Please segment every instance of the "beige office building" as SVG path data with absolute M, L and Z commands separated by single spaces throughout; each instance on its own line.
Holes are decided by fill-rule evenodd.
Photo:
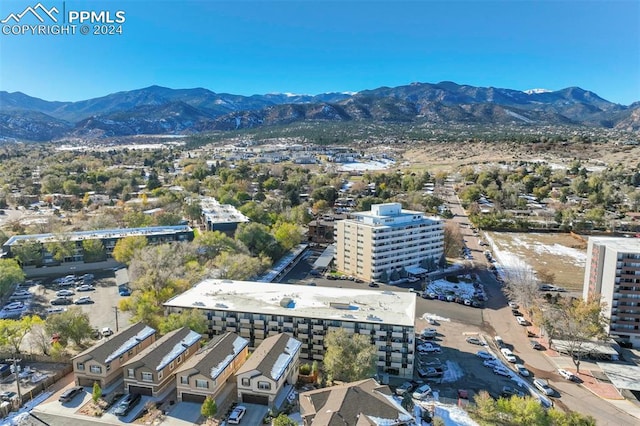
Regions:
M 338 271 L 367 281 L 380 280 L 385 276 L 390 277 L 395 272 L 403 270 L 415 275 L 426 272 L 438 264 L 444 253 L 444 222 L 439 218 L 425 216 L 423 212 L 403 210 L 400 203 L 372 204 L 371 211 L 354 213 L 347 219 L 336 222 L 336 251 L 335 264 Z
M 640 348 L 640 238 L 589 237 L 583 292 L 585 300 L 592 294 L 599 294 L 605 305 L 604 314 L 609 320 L 609 336 L 631 343 L 636 348 Z

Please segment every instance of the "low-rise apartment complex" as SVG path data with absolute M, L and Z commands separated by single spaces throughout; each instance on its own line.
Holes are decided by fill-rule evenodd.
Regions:
M 372 344 L 378 348 L 378 371 L 397 376 L 409 377 L 413 376 L 414 360 L 414 327 L 416 303 L 415 294 L 404 292 L 380 291 L 371 290 L 365 285 L 360 289 L 332 288 L 316 286 L 276 284 L 272 283 L 210 279 L 201 282 L 163 304 L 169 313 L 195 308 L 201 310 L 207 319 L 210 336 L 233 331 L 250 341 L 250 346 L 255 348 L 267 338 L 282 333 L 287 333 L 301 342 L 301 357 L 311 360 L 322 360 L 325 352 L 324 337 L 327 332 L 334 329 L 342 329 L 350 333 L 370 336 Z
M 396 273 L 403 271 L 414 273 L 427 272 L 439 263 L 444 253 L 444 225 L 441 219 L 434 217 L 428 217 L 422 212 L 403 210 L 400 203 L 373 204 L 370 212 L 350 213 L 350 218 L 336 222 L 336 250 L 335 265 L 337 270 L 345 274 L 354 276 L 367 281 L 376 280 L 386 281 Z
M 608 327 L 610 336 L 630 343 L 636 348 L 640 348 L 640 238 L 590 237 L 588 242 L 583 293 L 585 300 L 591 295 L 599 295 L 604 303 L 604 315 L 609 321 Z
M 296 385 L 298 376 L 301 342 L 287 334 L 280 334 L 266 338 L 256 349 L 236 374 L 238 400 L 242 402 L 273 406 L 280 393 L 286 389 L 285 385 Z
M 157 397 L 176 387 L 175 380 L 176 372 L 183 363 L 196 353 L 200 347 L 199 343 L 201 335 L 188 328 L 184 327 L 168 333 L 123 365 L 124 385 L 126 393 L 137 393 Z
M 103 389 L 122 378 L 122 366 L 136 356 L 155 341 L 156 330 L 142 323 L 137 323 L 100 342 L 74 357 L 72 361 L 76 384 L 80 386 L 92 386 L 96 381 Z
M 215 399 L 230 378 L 235 380 L 234 374 L 246 360 L 248 356 L 248 340 L 241 337 L 234 333 L 226 333 L 215 337 L 176 371 L 177 396 L 179 401 L 194 402 L 202 403 L 206 397 L 210 396 Z
M 2 246 L 2 254 L 7 257 L 14 257 L 16 249 L 19 245 L 37 243 L 39 254 L 29 263 L 38 266 L 62 263 L 54 259 L 53 255 L 47 250 L 47 244 L 54 243 L 72 244 L 72 248 L 61 262 L 80 262 L 86 260 L 83 242 L 90 240 L 99 241 L 104 248 L 104 256 L 110 257 L 117 242 L 121 239 L 133 236 L 142 236 L 146 238 L 149 244 L 158 244 L 171 242 L 190 241 L 194 238 L 193 229 L 185 225 L 163 226 L 136 228 L 108 229 L 71 232 L 63 234 L 47 234 L 15 235 L 8 239 Z

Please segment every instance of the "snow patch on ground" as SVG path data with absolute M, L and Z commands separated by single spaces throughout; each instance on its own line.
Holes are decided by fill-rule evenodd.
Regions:
M 517 238 L 513 238 L 513 245 L 520 246 L 532 250 L 539 254 L 548 253 L 553 255 L 572 259 L 575 265 L 579 267 L 584 267 L 586 263 L 586 253 L 580 250 L 555 243 L 553 245 L 549 245 L 535 242 L 533 244 L 521 238 L 515 237 Z
M 460 366 L 456 362 L 450 361 L 446 361 L 446 369 L 444 369 L 442 378 L 441 382 L 445 383 L 449 383 L 454 382 L 458 380 L 464 376 L 464 372 Z
M 356 171 L 379 170 L 385 170 L 393 166 L 395 162 L 391 160 L 370 160 L 372 161 L 362 162 L 344 163 L 339 166 L 339 171 Z
M 433 409 L 434 416 L 441 418 L 446 426 L 479 426 L 468 414 L 464 409 L 455 405 L 442 403 L 436 400 L 431 400 L 429 401 L 421 402 L 417 403 L 424 409 L 429 410 Z M 434 396 L 437 400 L 437 396 L 434 392 Z
M 427 320 L 430 318 L 434 320 L 439 322 L 446 321 L 450 321 L 450 319 L 448 318 L 442 317 L 436 314 L 426 313 L 425 312 L 422 316 L 422 319 Z

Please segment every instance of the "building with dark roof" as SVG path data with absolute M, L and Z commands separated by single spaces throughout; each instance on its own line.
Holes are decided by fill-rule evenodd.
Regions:
M 76 384 L 82 386 L 92 386 L 96 381 L 103 389 L 122 378 L 122 369 L 123 365 L 140 353 L 155 341 L 156 330 L 142 323 L 136 323 L 128 328 L 100 342 L 74 357 L 72 361 Z
M 234 374 L 246 360 L 248 356 L 249 341 L 233 333 L 226 333 L 215 337 L 203 348 L 176 370 L 176 378 L 177 396 L 179 401 L 194 402 L 202 403 L 207 396 L 216 397 L 224 387 L 230 377 L 235 380 Z
M 33 262 L 36 266 L 47 265 L 54 265 L 59 263 L 47 249 L 47 244 L 56 243 L 73 244 L 72 250 L 61 262 L 79 262 L 85 260 L 83 241 L 96 240 L 101 242 L 105 251 L 105 256 L 111 256 L 117 242 L 121 239 L 133 236 L 142 236 L 146 238 L 149 244 L 158 244 L 171 242 L 190 241 L 194 239 L 193 229 L 185 225 L 177 226 L 164 226 L 95 230 L 71 232 L 62 234 L 38 234 L 16 235 L 9 238 L 2 246 L 2 256 L 7 257 L 13 257 L 15 247 L 26 243 L 36 243 L 40 245 L 41 258 Z
M 373 379 L 367 379 L 361 381 L 300 393 L 299 398 L 301 415 L 305 426 L 370 426 L 393 425 L 415 425 L 413 417 L 393 398 L 390 388 L 386 385 L 380 385 Z
M 265 339 L 256 349 L 251 356 L 236 373 L 238 400 L 247 403 L 252 403 L 273 406 L 280 393 L 285 390 L 285 385 L 294 385 L 297 381 L 301 342 L 287 334 L 282 333 Z
M 123 365 L 124 385 L 126 393 L 136 393 L 158 397 L 175 386 L 175 374 L 179 367 L 196 353 L 199 348 L 199 342 L 202 336 L 186 327 L 182 327 L 165 335 L 125 364 Z

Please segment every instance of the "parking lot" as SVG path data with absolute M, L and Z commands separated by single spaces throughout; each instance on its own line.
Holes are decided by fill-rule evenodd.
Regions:
M 92 326 L 99 329 L 110 327 L 114 332 L 125 327 L 129 324 L 130 314 L 116 309 L 123 296 L 119 295 L 115 279 L 115 271 L 110 269 L 92 272 L 94 279 L 87 281 L 76 281 L 72 284 L 60 285 L 53 282 L 62 277 L 59 276 L 47 276 L 34 279 L 32 285 L 25 287 L 32 296 L 21 301 L 25 304 L 24 313 L 35 314 L 45 318 L 49 315 L 54 315 L 53 310 L 63 310 L 75 306 L 79 307 L 82 311 L 88 314 Z M 66 297 L 71 303 L 67 305 L 52 305 L 50 301 L 60 297 L 55 294 L 61 290 L 66 290 L 70 292 Z M 90 298 L 90 303 L 75 305 L 73 301 L 85 297 Z M 78 291 L 77 287 L 84 285 L 90 285 L 89 291 Z M 23 344 L 28 344 L 27 338 Z

